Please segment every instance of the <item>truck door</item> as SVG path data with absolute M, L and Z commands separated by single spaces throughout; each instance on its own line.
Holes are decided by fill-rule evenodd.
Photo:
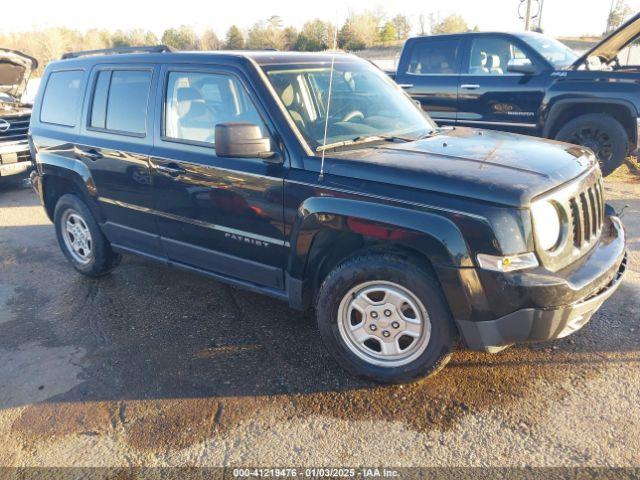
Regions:
M 458 80 L 462 54 L 462 41 L 460 36 L 437 36 L 435 37 L 420 37 L 408 40 L 404 47 L 396 76 L 396 82 L 404 88 L 411 97 L 420 102 L 423 109 L 438 123 L 444 125 L 453 125 L 456 121 L 458 94 Z
M 458 113 L 457 124 L 477 127 L 509 131 L 526 134 L 535 134 L 537 127 L 537 115 L 542 102 L 549 76 L 543 73 L 543 65 L 526 44 L 515 37 L 499 35 L 475 35 L 468 39 L 468 46 L 465 50 L 461 74 L 459 78 Z M 513 65 L 531 65 L 536 73 L 527 74 L 510 72 L 509 67 Z

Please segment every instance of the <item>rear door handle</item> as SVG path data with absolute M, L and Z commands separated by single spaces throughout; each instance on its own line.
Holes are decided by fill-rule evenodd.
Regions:
M 100 159 L 103 158 L 103 155 L 95 149 L 84 150 L 76 146 L 74 146 L 74 152 L 77 156 L 95 161 Z
M 154 168 L 159 172 L 168 175 L 172 177 L 176 177 L 186 173 L 185 169 L 177 164 L 172 162 L 166 165 L 154 165 Z
M 472 90 L 479 89 L 481 85 L 477 84 L 463 84 L 459 87 L 463 89 Z
M 415 85 L 413 84 L 398 84 L 398 86 L 404 89 L 408 89 L 413 87 Z

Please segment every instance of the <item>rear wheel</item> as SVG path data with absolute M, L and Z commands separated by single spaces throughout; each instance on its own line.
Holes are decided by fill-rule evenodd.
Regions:
M 106 274 L 118 265 L 120 261 L 120 255 L 114 252 L 88 208 L 78 196 L 71 194 L 64 194 L 57 202 L 54 214 L 54 220 L 58 241 L 63 252 L 67 258 L 79 272 L 89 276 L 98 276 Z
M 556 140 L 562 141 L 587 147 L 591 149 L 597 156 L 603 175 L 608 175 L 621 165 L 628 152 L 629 142 L 628 136 L 623 126 L 614 118 L 606 114 L 586 114 L 573 119 L 560 129 L 556 136 Z
M 351 373 L 384 383 L 404 383 L 438 372 L 448 361 L 456 339 L 456 332 L 448 307 L 437 282 L 427 269 L 417 266 L 415 261 L 399 256 L 384 254 L 359 256 L 345 261 L 330 273 L 319 290 L 316 309 L 319 329 L 324 343 L 341 366 Z

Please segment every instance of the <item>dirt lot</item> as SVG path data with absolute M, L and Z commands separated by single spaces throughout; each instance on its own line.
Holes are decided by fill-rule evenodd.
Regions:
M 84 278 L 71 269 L 58 248 L 52 227 L 29 188 L 0 188 L 0 466 L 264 465 L 269 466 L 383 465 L 402 466 L 640 466 L 640 183 L 630 170 L 607 181 L 607 197 L 619 209 L 628 204 L 623 218 L 628 228 L 631 268 L 621 288 L 581 332 L 553 343 L 512 348 L 496 355 L 458 351 L 449 366 L 435 378 L 406 387 L 383 387 L 352 379 L 341 371 L 323 350 L 311 316 L 290 310 L 282 303 L 130 256 L 113 274 L 98 281 Z

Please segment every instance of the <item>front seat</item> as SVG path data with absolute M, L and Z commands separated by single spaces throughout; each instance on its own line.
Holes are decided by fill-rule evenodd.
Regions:
M 501 64 L 499 55 L 489 55 L 488 58 L 487 66 L 489 70 L 492 75 L 502 75 L 504 74 L 503 70 L 500 65 Z
M 286 108 L 294 121 L 299 127 L 304 128 L 306 124 L 302 115 L 296 108 L 300 106 L 300 102 L 296 102 L 296 94 L 293 87 L 290 83 L 283 91 L 281 95 L 281 98 Z
M 177 127 L 180 138 L 191 140 L 213 143 L 216 119 L 211 111 L 207 106 L 200 92 L 196 88 L 190 87 L 182 87 L 177 89 L 177 106 L 176 106 L 178 117 Z
M 485 75 L 490 73 L 488 68 L 486 66 L 487 60 L 487 56 L 485 52 L 477 50 L 473 52 L 472 57 L 470 63 L 469 73 L 475 75 Z

